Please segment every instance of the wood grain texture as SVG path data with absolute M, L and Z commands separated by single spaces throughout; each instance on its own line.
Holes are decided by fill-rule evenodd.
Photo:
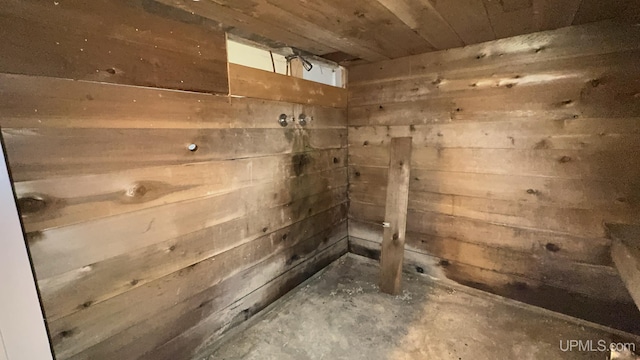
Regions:
M 100 128 L 123 129 L 147 128 L 162 129 L 216 129 L 243 128 L 280 129 L 277 119 L 282 112 L 293 118 L 303 112 L 319 121 L 309 121 L 305 128 L 344 128 L 346 121 L 346 110 L 342 108 L 323 107 L 310 104 L 286 104 L 278 101 L 222 96 L 136 87 L 126 87 L 110 84 L 42 77 L 0 74 L 0 97 L 4 105 L 0 110 L 3 128 Z
M 147 167 L 119 172 L 65 177 L 56 177 L 38 180 L 20 182 L 16 184 L 16 192 L 23 215 L 25 230 L 29 232 L 70 225 L 103 217 L 127 213 L 169 203 L 194 199 L 214 195 L 219 195 L 240 189 L 247 189 L 261 184 L 272 183 L 282 185 L 282 181 L 305 183 L 311 188 L 322 182 L 332 183 L 334 177 L 346 178 L 345 170 L 341 168 L 346 158 L 346 149 L 313 152 L 308 154 L 265 156 L 259 159 L 249 158 L 232 161 L 211 161 L 185 165 L 169 166 Z M 299 159 L 304 159 L 308 162 L 305 173 L 296 179 Z M 308 174 L 318 174 L 317 178 L 309 179 Z M 212 178 L 210 173 L 216 173 L 220 175 Z M 342 160 L 334 164 L 333 158 Z
M 153 359 L 172 360 L 186 353 L 195 355 L 200 351 L 206 350 L 209 345 L 220 339 L 222 332 L 236 326 L 247 318 L 253 315 L 297 285 L 303 280 L 348 252 L 348 245 L 346 236 L 329 247 L 304 256 L 310 259 L 299 267 L 295 267 L 292 271 L 276 278 L 256 291 L 250 294 L 237 303 L 218 313 L 212 314 L 194 328 L 151 352 L 144 355 L 141 359 L 149 360 Z M 331 242 L 334 238 L 328 238 L 325 242 Z M 193 344 L 197 344 L 194 351 Z
M 575 235 L 520 226 L 489 222 L 482 219 L 474 219 L 459 215 L 451 215 L 422 209 L 418 210 L 410 209 L 407 214 L 408 222 L 407 231 L 414 235 L 419 234 L 425 238 L 440 237 L 447 239 L 454 239 L 487 247 L 498 248 L 534 255 L 542 258 L 552 256 L 556 259 L 565 259 L 571 261 L 595 265 L 611 266 L 611 261 L 608 251 L 611 242 L 603 237 L 580 237 Z M 350 217 L 355 220 L 365 221 L 377 224 L 382 217 L 384 208 L 353 202 L 353 207 L 350 211 Z
M 145 285 L 134 289 L 112 299 L 98 304 L 86 311 L 81 311 L 52 322 L 50 328 L 54 349 L 59 356 L 66 358 L 108 339 L 131 326 L 150 318 L 156 314 L 213 287 L 227 278 L 274 256 L 288 247 L 288 243 L 299 244 L 297 259 L 290 260 L 297 252 L 289 252 L 289 257 L 275 256 L 282 265 L 289 265 L 315 251 L 327 237 L 321 236 L 312 241 L 304 242 L 306 234 L 300 233 L 288 241 L 281 236 L 286 230 L 280 233 L 264 236 L 254 242 L 240 246 L 176 272 Z M 308 235 L 315 235 L 333 224 L 323 224 L 321 228 L 316 228 L 318 232 Z M 264 283 L 280 274 L 277 273 L 262 279 Z M 124 317 L 113 316 L 124 311 L 130 316 Z M 105 359 L 110 358 L 109 352 L 99 355 Z M 108 322 L 98 322 L 97 319 L 111 318 Z M 201 301 L 215 301 L 215 298 L 206 298 Z M 236 295 L 235 300 L 244 297 L 241 293 Z M 118 348 L 111 348 L 114 353 Z
M 533 0 L 534 17 L 538 31 L 550 30 L 568 26 L 572 24 L 582 0 L 552 1 L 554 0 Z
M 407 237 L 406 249 L 419 253 L 439 258 L 452 263 L 459 263 L 471 266 L 530 279 L 535 282 L 541 282 L 551 286 L 563 289 L 568 292 L 577 293 L 592 297 L 595 299 L 616 302 L 633 302 L 617 272 L 614 267 L 573 262 L 552 256 L 545 256 L 541 257 L 504 248 L 478 245 L 453 238 L 444 238 L 408 232 Z M 377 226 L 350 220 L 350 228 L 354 237 L 380 243 L 382 233 Z
M 17 169 L 16 180 L 30 180 L 47 178 L 53 175 L 66 176 L 73 174 L 91 174 L 152 166 L 185 164 L 210 161 L 240 159 L 258 156 L 307 152 L 316 150 L 337 149 L 346 146 L 346 129 L 311 129 L 290 127 L 283 129 L 96 129 L 78 128 L 70 129 L 48 128 L 34 129 L 18 128 L 3 128 L 3 135 L 9 148 L 8 155 L 13 166 Z M 190 144 L 195 144 L 196 150 L 192 151 L 188 148 Z
M 384 226 L 380 267 L 380 288 L 382 292 L 395 295 L 400 293 L 401 287 L 403 257 L 407 218 L 407 211 L 411 165 L 412 142 L 410 137 L 392 138 L 389 147 L 389 166 L 386 196 L 385 215 L 382 223 L 389 224 Z
M 536 25 L 532 0 L 483 0 L 493 31 L 498 39 L 503 38 L 536 32 L 538 29 Z
M 90 303 L 94 305 L 149 282 L 250 241 L 270 230 L 282 228 L 307 217 L 322 219 L 313 225 L 318 226 L 323 223 L 334 223 L 330 220 L 339 215 L 344 216 L 344 209 L 336 208 L 341 203 L 329 198 L 327 194 L 319 194 L 308 198 L 297 199 L 289 204 L 253 211 L 243 216 L 172 238 L 158 237 L 163 241 L 117 255 L 103 261 L 100 265 L 89 269 L 85 268 L 76 269 L 39 281 L 48 317 L 53 320 L 83 309 L 83 304 Z M 299 209 L 311 201 L 317 202 L 308 206 L 307 211 L 293 214 L 282 220 L 282 213 L 293 212 L 289 209 Z M 144 259 L 145 266 L 127 263 L 132 259 Z M 133 284 L 121 281 L 123 279 L 138 280 Z M 303 232 L 310 231 L 304 227 Z
M 637 27 L 607 21 L 598 23 L 572 27 L 520 36 L 469 46 L 453 51 L 441 51 L 411 56 L 400 59 L 356 66 L 350 68 L 350 86 L 360 83 L 390 81 L 425 74 L 435 74 L 446 71 L 454 73 L 467 73 L 484 70 L 500 70 L 505 67 L 528 65 L 546 67 L 538 63 L 553 60 L 571 59 L 638 49 L 638 35 L 640 31 Z M 547 66 L 547 70 L 554 70 Z
M 346 251 L 347 181 L 346 108 L 335 105 L 347 99 L 344 88 L 336 100 L 331 92 L 321 98 L 334 106 L 279 101 L 256 98 L 235 97 L 33 76 L 1 74 L 0 97 L 7 106 L 0 110 L 0 124 L 7 145 L 17 193 L 57 359 L 87 359 L 138 358 L 166 344 L 195 351 L 194 339 L 182 336 L 211 316 L 247 314 L 231 305 L 243 300 L 259 309 Z M 284 129 L 276 121 L 281 113 L 294 118 L 303 113 L 312 120 L 305 127 L 292 123 Z M 305 89 L 293 89 L 293 77 L 279 80 L 280 87 L 292 99 Z M 285 279 L 275 287 L 266 286 L 277 278 Z M 223 332 L 230 326 L 223 324 L 216 331 Z M 192 152 L 187 148 L 190 144 L 198 145 Z
M 575 179 L 567 179 L 548 177 L 512 175 L 507 173 L 498 175 L 479 173 L 470 174 L 461 172 L 435 171 L 414 169 L 410 188 L 415 194 L 423 192 L 453 196 L 446 200 L 440 200 L 444 204 L 462 200 L 463 196 L 481 199 L 489 199 L 515 201 L 520 205 L 512 204 L 522 211 L 539 207 L 551 210 L 555 208 L 559 211 L 569 210 L 582 213 L 586 217 L 588 212 L 582 210 L 588 210 L 597 217 L 602 217 L 607 220 L 618 218 L 623 222 L 632 220 L 638 213 L 637 185 L 628 178 L 602 178 L 602 180 Z M 364 199 L 382 204 L 382 200 L 370 195 L 386 185 L 385 168 L 352 165 L 350 173 L 351 191 L 364 195 Z M 599 221 L 590 225 L 583 222 L 579 225 L 573 221 L 562 226 L 577 228 L 585 226 L 584 230 L 589 229 L 595 233 L 603 234 L 603 229 Z M 511 214 L 504 205 L 498 208 Z M 495 202 L 491 207 L 499 205 Z
M 446 109 L 449 114 L 444 120 L 463 119 L 468 110 L 478 106 L 475 111 L 484 110 L 479 99 L 480 93 L 485 93 L 487 100 L 486 108 L 510 110 L 519 105 L 524 107 L 523 112 L 536 105 L 546 105 L 548 110 L 572 110 L 574 114 L 586 116 L 596 116 L 598 110 L 589 102 L 606 101 L 622 101 L 627 93 L 626 102 L 632 103 L 636 100 L 632 97 L 638 87 L 637 79 L 630 79 L 624 76 L 634 69 L 634 63 L 630 61 L 638 55 L 638 48 L 596 56 L 577 56 L 571 59 L 550 60 L 533 66 L 508 64 L 498 68 L 482 68 L 477 71 L 446 71 L 417 74 L 411 78 L 400 78 L 377 82 L 352 83 L 350 87 L 350 105 L 356 107 L 370 105 L 384 105 L 388 103 L 418 101 L 429 101 L 442 104 L 448 103 L 450 107 Z M 533 94 L 539 94 L 541 88 L 548 88 L 550 92 L 543 96 L 539 95 L 537 99 Z M 527 96 L 533 97 L 532 103 L 521 104 Z M 379 97 L 370 96 L 373 89 L 380 93 Z M 559 102 L 551 102 L 553 97 L 565 99 Z M 576 72 L 574 67 L 579 67 L 582 71 Z M 619 100 L 614 95 L 619 95 Z
M 348 140 L 350 147 L 386 146 L 391 137 L 413 136 L 413 144 L 417 147 L 456 148 L 469 147 L 488 149 L 591 150 L 624 151 L 635 148 L 639 145 L 634 141 L 640 131 L 638 127 L 639 118 L 583 118 L 559 120 L 533 119 L 525 121 L 516 120 L 492 121 L 467 121 L 418 125 L 392 126 L 387 128 L 376 126 L 359 126 L 351 129 Z M 463 131 L 467 135 L 464 139 L 456 136 Z
M 4 4 L 0 13 L 0 21 L 3 25 L 0 31 L 0 50 L 0 72 L 46 76 L 134 85 L 228 94 L 226 48 L 226 38 L 224 32 L 161 17 L 146 10 L 144 1 L 99 0 L 88 3 L 81 1 L 48 2 L 11 0 Z
M 429 0 L 435 9 L 451 26 L 465 44 L 473 44 L 493 40 L 496 38 L 484 5 L 482 0 L 467 0 L 441 1 Z
M 384 6 L 375 1 L 356 0 L 348 2 L 337 0 L 323 0 L 304 2 L 293 2 L 285 0 L 268 0 L 273 4 L 291 14 L 295 18 L 299 18 L 315 24 L 321 28 L 326 29 L 337 37 L 346 38 L 389 58 L 394 58 L 433 50 L 431 44 L 414 32 Z
M 251 68 L 235 64 L 229 64 L 229 72 L 231 95 L 290 102 L 294 103 L 319 105 L 340 108 L 346 108 L 348 95 L 346 89 L 335 87 L 301 79 Z
M 638 28 L 620 23 L 606 22 L 505 39 L 456 49 L 355 66 L 350 69 L 349 132 L 348 136 L 349 158 L 350 237 L 382 243 L 382 229 L 377 224 L 385 219 L 385 198 L 391 138 L 411 135 L 413 144 L 406 242 L 413 260 L 435 258 L 436 267 L 451 269 L 441 275 L 483 289 L 502 289 L 501 294 L 558 310 L 557 306 L 539 301 L 540 297 L 523 298 L 496 279 L 504 276 L 507 283 L 522 282 L 542 293 L 548 288 L 593 300 L 600 307 L 610 303 L 625 304 L 632 302 L 610 258 L 611 241 L 606 238 L 603 222 L 624 222 L 637 224 L 640 217 L 640 164 L 633 159 L 640 157 L 640 109 L 637 59 L 640 45 Z M 530 1 L 492 2 L 504 14 L 531 10 Z M 581 316 L 595 310 L 583 302 Z M 576 315 L 567 305 L 560 310 Z
M 347 2 L 332 0 L 293 2 L 285 0 L 226 0 L 204 1 L 178 0 L 156 0 L 161 3 L 213 21 L 220 28 L 237 36 L 268 44 L 273 48 L 294 47 L 347 65 L 399 58 L 404 56 L 460 47 L 518 35 L 531 34 L 538 31 L 555 29 L 573 24 L 582 24 L 610 19 L 631 22 L 637 21 L 640 8 L 631 0 L 618 0 L 611 2 L 603 2 L 596 0 L 564 0 L 560 1 L 540 0 L 382 0 L 370 1 L 358 0 Z
M 636 305 L 629 300 L 625 301 L 614 301 L 597 299 L 582 294 L 569 292 L 565 289 L 554 287 L 535 280 L 512 274 L 508 274 L 442 259 L 426 254 L 405 249 L 405 271 L 420 274 L 426 274 L 443 282 L 453 281 L 481 289 L 500 296 L 514 299 L 561 313 L 568 314 L 573 317 L 580 318 L 630 333 L 639 333 L 638 324 L 639 317 Z M 380 243 L 354 237 L 350 237 L 349 251 L 354 253 L 374 259 L 378 259 L 380 255 Z
M 334 52 L 337 50 L 312 38 L 305 37 L 297 31 L 292 31 L 289 24 L 275 23 L 282 20 L 279 13 L 277 18 L 272 15 L 267 21 L 263 12 L 260 17 L 254 17 L 250 14 L 243 12 L 241 8 L 232 8 L 214 1 L 170 0 L 157 0 L 159 3 L 174 7 L 220 23 L 221 27 L 226 31 L 242 38 L 247 38 L 260 43 L 265 42 L 276 42 L 275 46 L 293 46 L 318 55 Z
M 349 52 L 358 57 L 364 59 L 371 61 L 377 61 L 389 58 L 374 49 L 362 45 L 360 40 L 348 37 L 338 36 L 334 33 L 333 29 L 324 27 L 300 17 L 295 17 L 290 13 L 276 6 L 267 0 L 218 0 L 216 3 L 226 8 L 249 16 L 250 19 L 255 19 L 267 23 L 274 28 L 284 28 L 291 32 L 312 40 L 331 48 L 341 51 Z M 227 18 L 222 18 L 221 21 L 225 22 Z
M 78 354 L 74 355 L 72 359 L 95 359 L 105 355 L 138 358 L 146 353 L 163 353 L 178 358 L 187 353 L 192 353 L 208 339 L 214 340 L 220 338 L 221 334 L 255 313 L 319 270 L 333 261 L 346 251 L 347 243 L 345 236 L 341 241 L 327 248 L 323 245 L 315 252 L 305 256 L 303 246 L 299 245 L 238 273 L 222 281 L 213 287 L 159 313 L 109 338 L 109 342 L 99 343 Z M 181 349 L 182 354 L 168 353 L 169 347 Z M 331 233 L 319 235 L 330 237 L 327 243 L 334 241 Z M 301 259 L 291 261 L 291 257 L 297 254 Z M 168 323 L 172 323 L 170 327 L 164 327 Z M 317 243 L 317 239 L 312 239 L 313 243 Z M 243 297 L 236 299 L 240 293 Z M 159 347 L 165 348 L 156 352 Z
M 530 149 L 525 150 L 507 149 L 447 148 L 442 149 L 423 147 L 413 151 L 416 156 L 412 158 L 412 167 L 417 169 L 469 173 L 491 174 L 550 177 L 568 179 L 589 179 L 600 180 L 612 178 L 631 181 L 640 175 L 640 160 L 636 161 L 640 152 L 638 148 L 627 151 L 634 155 L 626 161 L 609 161 L 623 155 L 624 151 L 608 151 L 562 150 Z M 368 166 L 385 166 L 389 160 L 387 148 L 383 146 L 377 147 L 369 146 L 351 149 L 349 159 L 350 165 L 361 164 L 368 160 Z
M 623 205 L 619 206 L 603 207 L 595 206 L 591 209 L 582 209 L 569 205 L 540 202 L 515 199 L 504 200 L 489 196 L 481 197 L 437 193 L 420 191 L 412 182 L 410 189 L 412 196 L 409 201 L 409 209 L 419 211 L 431 211 L 449 215 L 481 220 L 495 224 L 523 227 L 531 230 L 538 229 L 547 232 L 556 232 L 560 234 L 570 234 L 574 236 L 602 238 L 606 236 L 601 221 L 613 221 L 631 223 L 638 223 L 638 210 Z M 378 195 L 385 186 L 359 183 L 351 185 L 349 196 L 351 201 L 353 213 L 357 213 L 363 207 L 367 207 L 366 212 L 380 215 L 385 199 Z M 541 239 L 547 235 L 542 234 Z
M 425 39 L 437 49 L 445 49 L 463 46 L 464 44 L 458 35 L 436 10 L 428 0 L 377 0 L 384 6 L 413 30 Z

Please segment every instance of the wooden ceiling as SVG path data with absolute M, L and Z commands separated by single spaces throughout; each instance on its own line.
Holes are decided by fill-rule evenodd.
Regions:
M 230 33 L 275 46 L 289 46 L 339 62 L 361 59 L 368 61 L 376 61 L 467 45 L 512 36 L 614 18 L 623 18 L 631 20 L 638 14 L 638 0 L 298 0 L 154 0 L 160 3 L 182 9 L 213 21 Z

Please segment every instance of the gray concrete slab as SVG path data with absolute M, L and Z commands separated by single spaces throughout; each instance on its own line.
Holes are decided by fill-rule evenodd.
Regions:
M 233 334 L 211 355 L 199 359 L 249 360 L 352 359 L 380 360 L 447 359 L 461 360 L 530 359 L 607 359 L 609 355 L 606 349 L 611 343 L 628 343 L 639 340 L 629 335 L 455 284 L 443 284 L 418 274 L 404 274 L 403 293 L 397 297 L 380 293 L 377 284 L 379 270 L 376 263 L 364 258 L 349 254 L 337 261 L 269 308 L 248 327 Z

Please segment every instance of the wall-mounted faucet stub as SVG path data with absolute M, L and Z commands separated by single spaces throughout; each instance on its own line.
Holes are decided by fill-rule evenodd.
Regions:
M 305 126 L 314 118 L 308 116 L 304 114 L 300 114 L 297 119 L 299 125 L 301 126 Z M 289 126 L 288 125 L 288 120 L 289 116 L 284 113 L 280 115 L 278 119 L 278 123 L 283 127 Z M 295 115 L 292 115 L 292 120 L 295 124 L 296 120 Z
M 300 114 L 299 117 L 298 121 L 301 126 L 306 126 L 308 122 L 308 120 L 311 120 L 304 114 Z
M 282 127 L 286 127 L 288 124 L 287 119 L 287 115 L 285 114 L 281 114 L 279 117 L 278 122 Z

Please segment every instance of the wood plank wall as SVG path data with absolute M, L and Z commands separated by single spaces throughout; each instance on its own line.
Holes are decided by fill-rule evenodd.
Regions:
M 153 63 L 131 64 L 127 57 L 99 67 L 131 69 L 124 77 L 96 78 L 78 73 L 81 68 L 74 58 L 59 60 L 67 67 L 34 56 L 33 63 L 16 62 L 7 42 L 25 28 L 0 26 L 4 40 L 0 40 L 0 122 L 56 359 L 189 359 L 232 327 L 245 320 L 347 251 L 347 151 L 346 106 L 323 106 L 316 103 L 344 104 L 347 90 L 317 94 L 318 102 L 306 100 L 318 85 L 287 77 L 272 78 L 270 83 L 255 82 L 256 86 L 273 86 L 278 91 L 236 92 L 227 97 L 227 70 L 224 33 L 175 22 L 193 32 L 167 35 L 166 43 L 187 44 L 205 30 L 210 48 L 221 61 L 203 61 L 204 69 L 188 62 L 193 50 L 175 49 L 175 55 L 155 54 L 157 63 L 172 70 L 174 77 L 138 82 L 140 74 L 161 74 Z M 312 119 L 306 127 L 291 123 L 284 129 L 276 121 L 283 112 L 292 119 L 303 113 Z M 76 31 L 113 39 L 109 22 Z M 6 13 L 19 3 L 0 10 L 14 24 L 35 13 Z M 146 51 L 144 45 L 128 36 L 122 52 Z M 146 15 L 140 29 L 163 25 L 169 20 Z M 253 95 L 281 99 L 280 89 L 287 89 L 286 102 L 244 97 Z M 231 82 L 251 83 L 252 78 L 236 74 Z M 57 42 L 76 41 L 69 34 L 58 33 Z M 80 2 L 64 1 L 55 6 L 85 6 Z M 180 88 L 221 94 L 174 91 L 166 88 Z M 46 24 L 58 20 L 39 12 Z M 91 64 L 104 54 L 90 53 Z M 23 1 L 20 6 L 35 7 L 36 2 Z M 54 54 L 67 57 L 67 50 Z M 296 85 L 300 92 L 287 91 Z M 50 30 L 60 30 L 58 22 Z
M 225 36 L 211 36 L 222 32 L 206 27 L 173 20 L 177 16 L 163 17 L 152 12 L 159 12 L 156 5 L 146 0 L 97 0 L 87 1 L 77 0 L 55 1 L 25 0 L 5 0 L 0 12 L 0 71 L 8 73 L 59 77 L 75 79 L 208 92 L 228 93 Z M 184 14 L 180 17 L 186 21 L 196 23 L 198 19 L 195 15 Z
M 349 228 L 351 251 L 377 258 L 382 235 L 389 139 L 400 136 L 413 136 L 412 172 L 405 257 L 419 272 L 427 272 L 489 291 L 628 330 L 639 332 L 637 311 L 610 260 L 610 242 L 605 236 L 603 222 L 640 223 L 640 27 L 606 22 L 493 41 L 487 43 L 350 68 L 349 129 Z

